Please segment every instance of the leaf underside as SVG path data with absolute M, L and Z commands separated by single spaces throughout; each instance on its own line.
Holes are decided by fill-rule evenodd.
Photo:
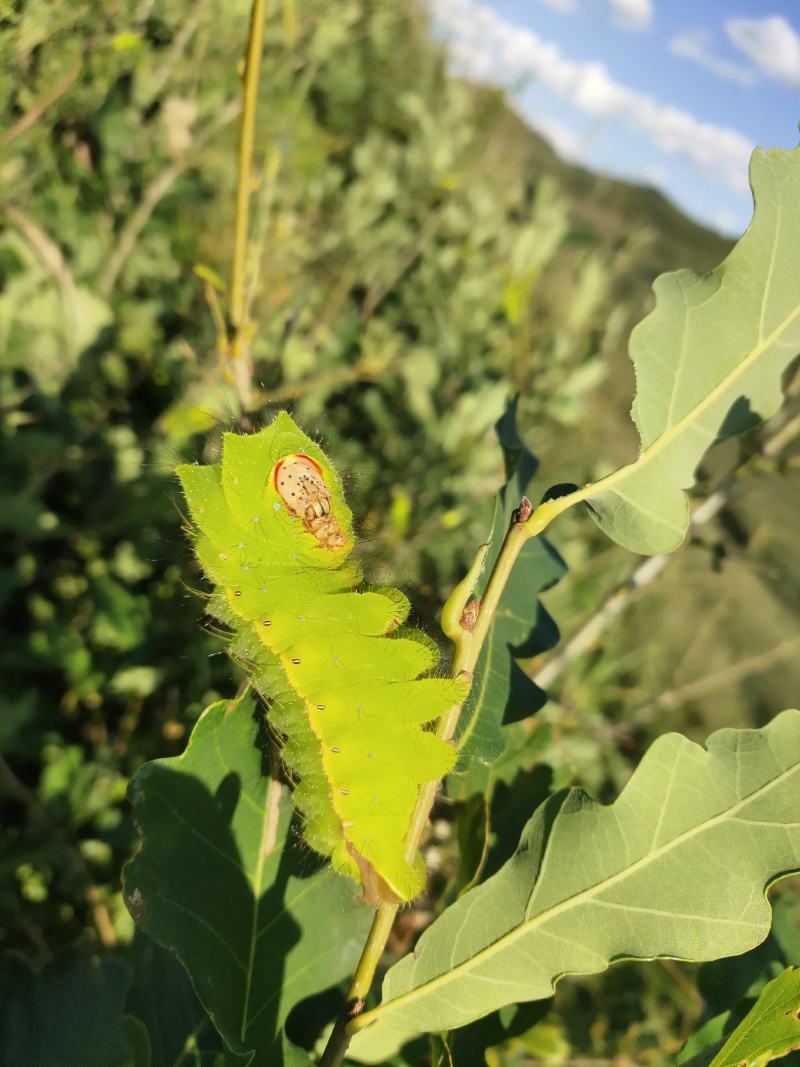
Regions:
M 761 730 L 722 730 L 709 737 L 706 749 L 674 733 L 655 741 L 614 805 L 603 806 L 576 788 L 554 795 L 532 816 L 514 856 L 487 882 L 463 896 L 424 933 L 413 954 L 392 967 L 384 980 L 382 1005 L 363 1017 L 375 1025 L 416 1032 L 459 1027 L 509 1003 L 549 997 L 563 975 L 598 973 L 617 960 L 665 957 L 700 961 L 742 953 L 760 943 L 769 931 L 771 911 L 763 890 L 776 879 L 800 868 L 800 827 L 797 800 L 800 783 L 800 711 L 786 711 Z
M 693 485 L 697 465 L 712 443 L 745 431 L 776 411 L 781 402 L 781 374 L 800 351 L 800 273 L 797 254 L 800 247 L 800 150 L 758 149 L 752 156 L 750 174 L 755 200 L 754 216 L 748 230 L 719 267 L 703 277 L 686 270 L 661 275 L 654 284 L 656 307 L 631 334 L 630 349 L 638 386 L 631 414 L 640 435 L 641 452 L 637 461 L 589 487 L 583 495 L 596 521 L 611 538 L 635 552 L 649 554 L 672 550 L 682 542 L 688 527 L 688 503 L 685 490 Z

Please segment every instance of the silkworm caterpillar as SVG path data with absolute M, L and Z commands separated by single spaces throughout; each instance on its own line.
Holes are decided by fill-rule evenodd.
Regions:
M 439 779 L 453 767 L 456 752 L 425 726 L 466 698 L 466 681 L 430 675 L 438 660 L 437 645 L 419 631 L 403 627 L 410 605 L 398 589 L 364 585 L 360 568 L 351 557 L 354 546 L 352 519 L 338 474 L 319 446 L 302 432 L 287 413 L 281 412 L 268 427 L 248 436 L 225 433 L 221 464 L 177 467 L 192 520 L 196 555 L 215 589 L 209 609 L 232 629 L 231 653 L 249 666 L 254 686 L 268 704 L 270 721 L 282 740 L 282 758 L 294 785 L 294 799 L 304 818 L 304 837 L 313 849 L 331 858 L 334 868 L 361 883 L 368 901 L 411 900 L 424 886 L 423 864 L 406 859 L 405 841 L 421 784 Z

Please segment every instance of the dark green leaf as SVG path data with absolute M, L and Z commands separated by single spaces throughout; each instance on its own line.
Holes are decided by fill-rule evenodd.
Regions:
M 89 958 L 70 956 L 58 958 L 37 975 L 22 957 L 8 955 L 0 963 L 0 1062 L 6 1067 L 125 1067 L 132 1061 L 124 1017 L 124 1008 L 130 977 L 129 967 L 121 960 L 111 956 Z
M 174 955 L 137 930 L 133 945 L 133 960 L 134 974 L 127 1009 L 146 1027 L 150 1044 L 151 1067 L 211 1067 L 223 1046 L 195 993 L 187 972 Z
M 356 901 L 354 887 L 302 853 L 290 832 L 291 800 L 265 772 L 259 716 L 254 716 L 251 699 L 234 702 L 221 701 L 208 708 L 197 724 L 184 755 L 144 765 L 132 780 L 131 793 L 142 849 L 124 871 L 125 898 L 132 915 L 150 937 L 174 951 L 189 972 L 198 995 L 230 1050 L 248 1062 L 278 1064 L 281 1060 L 281 1028 L 290 1009 L 303 998 L 336 984 L 353 969 L 370 920 L 370 911 Z
M 471 692 L 461 716 L 457 737 L 461 748 L 460 770 L 469 770 L 474 758 L 489 765 L 499 758 L 507 745 L 502 726 L 525 718 L 542 706 L 547 698 L 521 667 L 518 660 L 532 657 L 558 643 L 557 626 L 538 600 L 539 594 L 557 582 L 565 571 L 564 563 L 545 539 L 540 537 L 529 541 L 521 552 L 497 609 L 476 667 Z M 505 455 L 507 482 L 497 495 L 484 575 L 489 575 L 499 553 L 514 511 L 527 491 L 537 467 L 536 459 L 519 436 L 516 426 L 516 400 L 497 423 L 496 430 Z

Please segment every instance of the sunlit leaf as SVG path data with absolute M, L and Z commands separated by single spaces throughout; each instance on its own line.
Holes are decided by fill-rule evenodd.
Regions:
M 655 741 L 615 804 L 604 807 L 576 788 L 555 795 L 539 808 L 526 827 L 515 855 L 487 882 L 463 896 L 424 933 L 413 953 L 391 968 L 384 981 L 382 1006 L 363 1016 L 365 1022 L 413 1031 L 458 1027 L 506 1004 L 549 997 L 561 975 L 598 973 L 622 958 L 648 959 L 663 956 L 692 960 L 714 959 L 747 951 L 767 936 L 772 912 L 763 891 L 775 879 L 800 868 L 800 824 L 796 813 L 800 777 L 800 711 L 786 711 L 761 730 L 718 730 L 703 748 L 674 733 Z
M 711 1063 L 711 1067 L 760 1067 L 800 1047 L 800 969 L 789 968 L 767 985 L 749 1013 L 736 1028 Z
M 702 276 L 686 270 L 661 275 L 654 284 L 656 307 L 631 334 L 630 351 L 636 373 L 637 389 L 632 414 L 642 442 L 639 459 L 580 491 L 597 522 L 613 540 L 636 552 L 648 554 L 673 550 L 684 538 L 688 524 L 687 490 L 694 484 L 696 467 L 712 443 L 740 433 L 774 413 L 782 401 L 781 375 L 800 350 L 800 272 L 796 269 L 800 236 L 800 149 L 755 151 L 750 172 L 756 207 L 751 225 L 720 267 Z

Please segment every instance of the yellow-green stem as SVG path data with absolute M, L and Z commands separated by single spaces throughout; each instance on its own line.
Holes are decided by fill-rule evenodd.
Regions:
M 229 340 L 229 352 L 232 375 L 242 406 L 246 410 L 251 406 L 252 392 L 252 370 L 249 350 L 250 328 L 247 312 L 247 255 L 249 234 L 250 201 L 252 193 L 252 166 L 257 108 L 266 14 L 266 0 L 253 0 L 243 86 L 243 105 L 239 149 L 237 187 L 235 211 L 233 257 L 231 276 L 229 313 L 231 332 Z
M 455 631 L 450 620 L 446 629 L 455 646 L 452 669 L 454 675 L 472 675 L 499 602 L 519 553 L 529 537 L 541 531 L 538 526 L 532 526 L 532 519 L 522 523 L 514 516 L 486 587 L 477 620 L 473 629 L 460 628 Z M 367 1024 L 368 1015 L 362 1015 L 363 1001 L 369 990 L 392 928 L 399 905 L 383 905 L 376 913 L 353 980 L 348 993 L 345 1011 L 337 1022 L 319 1063 L 319 1067 L 337 1067 L 342 1062 L 353 1033 Z M 415 859 L 436 795 L 439 782 L 431 782 L 421 790 L 413 815 L 407 838 L 406 855 L 410 862 Z M 437 727 L 437 735 L 444 740 L 451 740 L 455 734 L 462 706 L 457 704 L 441 718 Z M 473 565 L 467 578 L 459 587 L 460 599 L 465 602 L 479 575 L 480 566 Z

